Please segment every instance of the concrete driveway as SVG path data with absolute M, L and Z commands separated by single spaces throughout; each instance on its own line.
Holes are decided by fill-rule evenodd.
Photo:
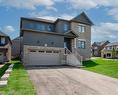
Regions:
M 28 71 L 30 78 L 32 81 L 37 91 L 37 95 L 118 95 L 118 79 L 116 79 L 105 76 L 91 72 L 83 70 L 76 68 L 65 68 L 59 67 L 61 68 L 44 68 L 42 69 L 38 68 L 32 69 L 28 69 Z

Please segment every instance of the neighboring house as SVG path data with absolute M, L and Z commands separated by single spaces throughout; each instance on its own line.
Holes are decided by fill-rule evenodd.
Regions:
M 12 40 L 12 49 L 11 47 L 12 53 L 12 58 L 15 58 L 20 56 L 20 37 L 16 37 L 16 38 Z
M 101 51 L 106 45 L 110 43 L 109 41 L 103 41 L 99 42 L 94 42 L 92 45 L 92 56 L 97 57 L 101 57 Z
M 105 58 L 118 58 L 118 42 L 113 42 L 115 43 L 110 43 L 104 47 L 104 48 L 101 53 L 102 57 Z
M 9 36 L 0 31 L 0 63 L 3 63 L 11 60 L 11 41 Z
M 56 21 L 47 20 L 38 18 L 26 18 L 22 17 L 21 19 L 20 26 L 20 35 L 22 38 L 21 51 L 23 63 L 26 65 L 53 65 L 68 64 L 69 62 L 75 64 L 76 64 L 77 60 L 79 60 L 83 57 L 83 60 L 87 60 L 90 59 L 91 55 L 91 27 L 93 24 L 91 21 L 84 12 L 70 20 L 61 19 L 57 19 Z M 66 55 L 67 53 L 71 55 L 69 56 Z

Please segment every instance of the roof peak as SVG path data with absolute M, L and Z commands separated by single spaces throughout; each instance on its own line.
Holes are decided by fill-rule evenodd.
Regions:
M 78 15 L 71 20 L 72 21 L 74 21 L 87 24 L 91 25 L 95 25 L 93 23 L 89 18 L 84 11 Z

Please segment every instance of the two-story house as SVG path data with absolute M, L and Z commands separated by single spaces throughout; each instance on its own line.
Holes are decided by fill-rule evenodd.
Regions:
M 9 36 L 4 33 L 0 31 L 0 63 L 3 63 L 11 60 L 11 41 Z
M 104 47 L 104 48 L 101 53 L 102 57 L 105 58 L 118 58 L 118 42 L 113 42 L 115 43 L 110 43 Z
M 110 43 L 109 41 L 103 41 L 99 42 L 95 42 L 93 43 L 91 48 L 92 50 L 92 56 L 97 57 L 101 57 L 101 51 L 106 45 Z
M 78 64 L 77 61 L 77 56 L 79 61 L 80 60 L 79 57 L 83 58 L 83 60 L 87 60 L 90 59 L 91 55 L 91 27 L 93 24 L 91 21 L 84 12 L 70 20 L 60 19 L 55 20 L 57 21 L 45 20 L 47 19 L 34 18 L 26 18 L 22 17 L 21 19 L 20 26 L 21 46 L 21 52 L 23 63 L 26 65 L 57 65 L 73 63 L 74 64 Z

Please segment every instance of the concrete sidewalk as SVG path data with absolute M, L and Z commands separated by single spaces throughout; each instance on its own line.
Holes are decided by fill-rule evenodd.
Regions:
M 0 69 L 3 65 L 4 64 L 0 64 Z

